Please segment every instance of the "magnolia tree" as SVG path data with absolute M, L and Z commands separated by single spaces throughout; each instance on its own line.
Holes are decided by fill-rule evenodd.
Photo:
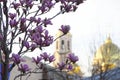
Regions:
M 8 80 L 8 73 L 16 66 L 18 66 L 18 70 L 23 74 L 24 74 L 31 71 L 28 65 L 27 64 L 23 64 L 20 62 L 25 61 L 20 57 L 24 54 L 29 51 L 32 52 L 37 48 L 41 50 L 42 50 L 42 47 L 48 47 L 56 40 L 53 36 L 49 34 L 49 30 L 48 30 L 45 28 L 49 26 L 48 25 L 52 26 L 53 24 L 51 20 L 53 19 L 60 14 L 68 13 L 71 12 L 75 12 L 79 4 L 83 3 L 83 0 L 0 0 L 0 57 L 2 68 L 1 74 L 2 78 L 2 80 Z M 46 51 L 39 55 L 41 56 L 37 56 L 37 58 L 33 58 L 33 62 L 36 64 L 39 69 L 43 69 L 41 60 L 42 61 L 43 60 L 50 63 L 54 61 L 55 60 L 53 55 L 48 55 Z M 58 68 L 59 70 L 63 70 L 64 68 L 71 69 L 72 67 L 71 63 L 76 63 L 74 62 L 78 61 L 78 57 L 73 54 L 69 54 L 68 59 L 66 62 L 67 63 L 58 63 Z M 50 11 L 55 5 L 59 5 L 59 12 L 56 12 L 56 15 L 53 16 L 49 18 L 50 17 L 41 18 L 41 16 L 47 13 L 50 13 Z M 69 32 L 70 28 L 70 27 L 66 25 L 62 25 L 60 30 L 65 34 L 61 36 L 63 36 Z M 13 51 L 15 50 L 14 46 L 18 47 L 19 49 L 17 53 Z M 14 62 L 9 66 L 10 61 Z M 9 56 L 12 55 L 12 57 Z

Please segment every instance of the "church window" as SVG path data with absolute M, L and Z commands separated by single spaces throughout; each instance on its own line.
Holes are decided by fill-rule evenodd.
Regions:
M 56 41 L 56 49 L 58 49 L 58 41 Z
M 61 43 L 61 49 L 64 49 L 64 40 L 62 40 Z
M 70 42 L 68 40 L 67 44 L 68 46 L 68 50 L 70 50 Z
M 62 40 L 62 45 L 64 45 L 64 40 Z

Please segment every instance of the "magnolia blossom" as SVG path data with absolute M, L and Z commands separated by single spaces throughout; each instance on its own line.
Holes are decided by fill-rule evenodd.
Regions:
M 20 3 L 17 3 L 13 2 L 12 4 L 15 10 L 16 9 L 20 6 Z
M 37 24 L 37 26 L 40 22 L 41 24 L 41 18 L 36 19 L 35 21 Z
M 42 4 L 43 5 L 39 6 L 38 7 L 42 14 L 48 11 L 54 6 L 55 2 L 52 1 L 54 0 L 43 0 L 42 3 Z
M 59 28 L 60 32 L 61 31 L 65 34 L 67 34 L 69 32 L 70 28 L 70 26 L 68 25 L 62 25 L 60 30 Z
M 16 16 L 16 14 L 14 13 L 9 13 L 9 17 L 12 19 L 14 19 Z
M 23 46 L 25 46 L 28 50 L 30 46 L 29 43 L 30 42 L 25 41 L 23 41 Z
M 37 58 L 36 60 L 33 56 L 32 60 L 33 58 L 33 62 L 37 63 L 36 64 L 40 63 L 40 62 L 42 59 L 42 57 L 37 56 Z
M 43 21 L 44 26 L 47 27 L 47 25 L 52 25 L 52 23 L 50 19 L 48 18 L 49 19 L 45 18 Z
M 59 63 L 58 64 L 58 69 L 62 70 L 65 69 L 66 64 L 63 62 Z
M 49 35 L 48 30 L 43 29 L 43 27 L 39 25 L 39 26 L 32 30 L 28 29 L 30 30 L 28 30 L 30 34 L 30 38 L 32 42 L 33 42 L 41 48 L 44 47 L 48 46 L 53 43 L 53 36 Z
M 30 17 L 30 21 L 32 22 L 37 20 L 36 19 L 35 17 Z
M 73 68 L 74 67 L 70 64 L 68 64 L 67 68 L 68 70 L 72 70 Z
M 39 55 L 46 61 L 48 61 L 49 57 L 50 56 L 46 53 L 48 52 L 45 52 Z
M 17 19 L 12 19 L 14 20 L 10 20 L 10 24 L 11 28 L 16 27 L 18 23 L 16 20 Z
M 74 63 L 79 60 L 78 56 L 76 56 L 72 53 L 68 54 L 68 57 L 67 58 L 73 63 Z
M 55 61 L 55 59 L 54 55 L 50 56 L 49 57 L 49 61 L 50 63 L 54 61 Z
M 35 50 L 37 47 L 37 45 L 35 44 L 31 44 L 31 51 Z
M 17 69 L 23 73 L 25 73 L 30 70 L 29 66 L 26 64 L 20 64 L 19 68 Z
M 21 56 L 17 54 L 15 54 L 13 53 L 11 58 L 11 62 L 12 61 L 16 64 L 20 64 L 20 62 L 24 62 L 25 60 L 21 58 Z
M 3 2 L 5 0 L 0 0 L 0 2 Z

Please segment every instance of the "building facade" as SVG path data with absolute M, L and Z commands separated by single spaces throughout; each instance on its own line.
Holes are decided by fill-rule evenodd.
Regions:
M 74 64 L 74 68 L 75 67 L 73 71 L 72 70 L 72 74 L 67 74 L 69 73 L 65 71 L 61 71 L 57 69 L 56 70 L 57 64 L 58 63 L 67 61 L 66 60 L 66 58 L 68 54 L 72 52 L 72 36 L 70 32 L 65 35 L 62 35 L 64 34 L 60 31 L 59 30 L 57 34 L 56 35 L 56 39 L 57 37 L 55 44 L 56 44 L 54 56 L 55 56 L 55 60 L 53 64 L 53 66 L 47 65 L 47 64 L 43 67 L 45 68 L 39 71 L 44 73 L 40 73 L 34 74 L 34 73 L 30 75 L 24 76 L 22 76 L 22 80 L 80 80 L 81 76 L 79 75 L 81 75 L 80 68 L 77 64 Z M 21 73 L 17 70 L 17 66 L 15 66 L 15 69 L 14 67 L 10 74 L 10 80 L 15 80 L 13 79 L 17 76 L 15 75 L 19 75 Z M 30 68 L 33 69 L 37 66 L 32 62 L 32 59 L 28 57 L 24 57 L 25 61 L 26 60 L 25 64 L 26 62 Z M 16 80 L 20 80 L 20 77 L 16 78 L 18 79 L 14 79 Z
M 57 67 L 57 63 L 64 62 L 66 61 L 66 58 L 68 54 L 72 52 L 72 36 L 70 32 L 64 35 L 63 36 L 63 32 L 59 30 L 57 34 L 56 35 L 56 39 L 57 37 L 56 42 L 55 52 L 54 55 L 56 60 L 54 62 L 54 67 Z

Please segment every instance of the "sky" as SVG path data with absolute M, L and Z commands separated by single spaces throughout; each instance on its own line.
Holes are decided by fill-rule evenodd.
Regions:
M 76 54 L 75 55 L 79 56 L 79 61 L 78 63 L 81 67 L 85 73 L 85 75 L 89 75 L 88 70 L 89 70 L 88 66 L 89 68 L 90 60 L 91 62 L 93 56 L 91 52 L 92 49 L 95 45 L 97 49 L 102 44 L 103 44 L 109 33 L 111 37 L 113 42 L 114 43 L 119 46 L 120 46 L 120 10 L 120 4 L 119 6 L 120 0 L 87 0 L 82 4 L 80 5 L 76 12 L 72 13 L 65 14 L 57 16 L 56 18 L 51 21 L 55 24 L 53 26 L 49 26 L 48 28 L 51 34 L 55 36 L 55 35 L 60 27 L 60 25 L 69 25 L 71 26 L 71 30 L 70 31 L 72 35 L 72 52 Z M 44 49 L 43 51 L 47 51 L 50 53 L 54 53 L 55 51 L 55 46 L 54 44 L 49 47 Z M 55 10 L 50 13 L 52 14 L 46 15 L 50 17 L 53 16 L 55 11 L 59 11 L 60 10 L 56 9 Z

